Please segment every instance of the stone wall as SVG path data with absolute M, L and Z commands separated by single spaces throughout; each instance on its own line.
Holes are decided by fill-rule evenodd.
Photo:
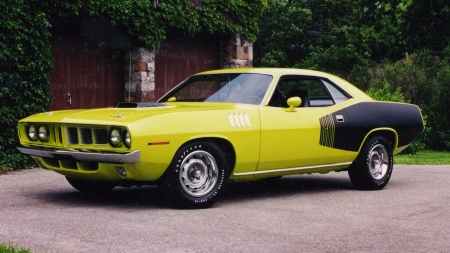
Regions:
M 128 52 L 125 57 L 127 70 L 124 72 L 127 73 L 127 80 L 125 86 L 125 101 L 133 101 L 137 102 L 142 101 L 155 101 L 155 97 L 154 93 L 155 87 L 155 56 L 154 52 L 149 50 L 145 48 L 137 48 Z M 131 69 L 131 76 L 128 75 Z
M 253 59 L 253 43 L 249 41 L 240 38 L 240 34 L 236 34 L 238 35 L 233 36 L 227 41 L 226 46 L 226 50 L 224 54 L 223 64 L 223 68 L 238 68 L 251 67 Z

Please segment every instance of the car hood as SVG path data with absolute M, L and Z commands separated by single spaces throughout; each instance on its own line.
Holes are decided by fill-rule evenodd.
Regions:
M 170 103 L 160 104 L 163 106 L 136 108 L 111 108 L 89 109 L 55 111 L 35 114 L 21 120 L 21 122 L 36 122 L 59 123 L 68 123 L 99 125 L 111 125 L 112 121 L 115 124 L 126 125 L 140 120 L 149 117 L 156 115 L 172 113 L 219 110 L 231 110 L 247 108 L 255 108 L 258 106 L 245 104 L 225 103 L 212 103 L 196 102 L 194 103 L 180 102 Z

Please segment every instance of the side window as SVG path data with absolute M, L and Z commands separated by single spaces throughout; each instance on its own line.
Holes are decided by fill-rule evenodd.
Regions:
M 288 76 L 280 78 L 276 88 L 268 105 L 270 106 L 283 107 L 287 107 L 287 99 L 291 97 L 297 96 L 301 98 L 302 102 L 299 107 L 308 107 L 329 106 L 335 104 L 333 99 L 328 89 L 322 81 L 321 79 L 311 77 Z
M 348 96 L 342 92 L 333 85 L 327 81 L 325 80 L 323 80 L 323 82 L 326 86 L 332 95 L 336 104 L 340 103 L 349 99 L 349 96 Z

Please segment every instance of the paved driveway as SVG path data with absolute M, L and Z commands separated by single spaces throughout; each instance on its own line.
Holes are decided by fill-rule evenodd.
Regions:
M 224 197 L 211 208 L 203 210 L 177 210 L 167 207 L 161 199 L 156 187 L 130 188 L 118 188 L 102 198 L 89 198 L 73 190 L 63 177 L 53 172 L 37 169 L 9 173 L 0 176 L 0 242 L 30 249 L 34 252 L 253 252 L 450 252 L 450 166 L 407 166 L 395 165 L 392 179 L 384 190 L 371 192 L 355 190 L 349 180 L 346 172 L 314 175 L 284 177 L 278 180 L 236 184 L 229 186 Z

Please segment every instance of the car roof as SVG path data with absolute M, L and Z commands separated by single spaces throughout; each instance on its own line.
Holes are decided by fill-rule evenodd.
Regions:
M 324 72 L 313 70 L 304 69 L 286 68 L 230 68 L 226 69 L 211 70 L 199 73 L 194 75 L 214 74 L 229 73 L 255 73 L 272 75 L 274 76 L 293 75 L 314 76 L 328 79 L 334 82 L 348 93 L 353 97 L 357 97 L 361 99 L 368 100 L 373 100 L 368 95 L 352 84 L 338 76 Z
M 330 76 L 331 74 L 319 71 L 303 69 L 287 68 L 227 68 L 229 69 L 224 69 L 212 70 L 199 73 L 197 74 L 203 74 L 226 73 L 255 73 L 270 74 L 279 75 L 294 74 L 303 75 L 326 76 Z

